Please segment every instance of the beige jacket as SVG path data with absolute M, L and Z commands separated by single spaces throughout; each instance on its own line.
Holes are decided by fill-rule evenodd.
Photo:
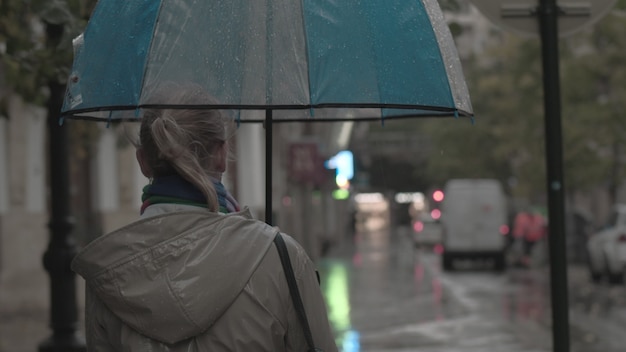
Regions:
M 151 215 L 93 241 L 80 252 L 72 263 L 72 269 L 83 277 L 87 284 L 86 315 L 86 335 L 88 352 L 121 351 L 186 351 L 307 351 L 306 343 L 290 297 L 286 280 L 273 240 L 277 229 L 250 217 L 248 211 L 226 215 L 212 213 L 200 208 L 172 205 L 152 205 L 147 210 Z M 316 346 L 324 351 L 337 351 L 313 264 L 299 244 L 292 238 L 284 234 Z

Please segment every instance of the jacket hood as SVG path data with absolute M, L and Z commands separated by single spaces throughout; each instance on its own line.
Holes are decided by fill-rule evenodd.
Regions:
M 152 339 L 172 344 L 197 335 L 207 330 L 228 308 L 238 296 L 270 247 L 277 230 L 262 222 L 252 219 L 247 212 L 222 215 L 202 210 L 195 210 L 162 214 L 137 221 L 125 227 L 96 239 L 84 248 L 72 262 L 72 269 L 84 278 L 89 287 L 117 317 L 136 330 Z

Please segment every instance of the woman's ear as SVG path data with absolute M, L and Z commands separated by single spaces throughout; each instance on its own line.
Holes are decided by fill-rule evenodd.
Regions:
M 146 159 L 145 154 L 142 148 L 137 148 L 136 153 L 136 158 L 140 167 L 140 169 L 143 175 L 148 178 L 152 178 L 152 171 L 148 164 Z

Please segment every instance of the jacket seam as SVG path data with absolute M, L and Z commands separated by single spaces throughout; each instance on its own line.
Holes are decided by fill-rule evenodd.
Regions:
M 191 233 L 184 233 L 170 238 L 147 248 L 135 254 L 122 259 L 97 272 L 92 275 L 93 278 L 96 278 L 102 274 L 126 265 L 130 262 L 144 256 L 150 256 L 150 262 L 158 262 L 160 258 L 167 254 L 155 255 L 157 249 L 171 245 L 174 242 L 182 240 L 180 239 L 193 235 L 197 235 L 192 239 L 187 239 L 187 243 L 183 247 L 201 240 L 206 236 L 219 232 L 218 230 L 214 230 L 204 233 L 204 236 L 198 236 L 198 232 L 204 232 L 204 230 L 196 230 Z
M 177 303 L 180 308 L 180 309 L 187 319 L 197 328 L 201 330 L 202 329 L 198 323 L 194 320 L 186 309 L 184 305 L 177 294 L 175 294 L 175 292 L 171 284 L 171 281 L 169 277 L 166 272 L 166 281 L 165 279 L 168 289 L 168 290 Z
M 143 326 L 140 322 L 141 321 L 138 317 L 135 311 L 132 307 L 127 301 L 125 297 L 122 293 L 121 288 L 117 281 L 118 280 L 112 279 L 111 281 L 115 287 L 118 294 L 124 304 L 132 314 L 134 319 L 137 323 L 137 330 L 142 331 L 140 332 L 145 333 L 145 330 Z M 110 275 L 113 272 L 109 272 Z M 113 278 L 113 275 L 110 276 Z
M 287 328 L 279 318 L 264 304 L 258 299 L 258 297 L 248 290 L 249 284 L 249 282 L 247 283 L 244 289 L 246 291 L 247 295 L 251 297 L 258 305 L 258 306 L 262 307 L 265 312 L 269 314 L 272 318 L 273 319 L 279 323 L 281 327 L 284 331 L 287 331 Z
M 187 215 L 202 215 L 203 218 L 207 218 L 212 217 L 208 211 L 188 210 L 176 212 L 160 214 L 145 218 L 141 218 L 113 231 L 95 239 L 83 247 L 77 257 L 80 257 L 80 254 L 87 252 L 93 248 L 97 248 L 101 242 L 105 241 L 109 237 L 122 232 L 139 225 L 162 218 L 168 218 L 183 213 Z M 117 267 L 126 263 L 150 251 L 155 246 L 162 245 L 180 237 L 184 237 L 185 233 L 178 236 L 166 239 L 166 240 L 149 247 L 138 253 L 129 257 L 120 259 L 117 263 L 112 263 L 109 267 L 96 272 L 91 277 L 96 277 L 107 271 L 110 267 Z M 243 216 L 239 213 L 232 213 L 230 214 L 220 215 L 222 216 Z M 213 223 L 220 222 L 219 218 L 214 219 Z

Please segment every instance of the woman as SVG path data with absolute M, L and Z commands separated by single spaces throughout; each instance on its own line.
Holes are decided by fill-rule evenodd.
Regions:
M 86 336 L 88 351 L 307 351 L 303 330 L 293 306 L 278 253 L 273 243 L 276 229 L 251 217 L 248 210 L 241 211 L 220 181 L 227 159 L 227 139 L 232 122 L 215 110 L 154 109 L 145 111 L 141 124 L 136 154 L 142 173 L 152 181 L 144 190 L 140 219 L 120 229 L 96 239 L 85 247 L 73 261 L 72 268 L 87 281 L 86 317 Z M 314 265 L 299 244 L 288 235 L 282 234 L 285 239 L 316 347 L 324 351 L 337 351 L 329 324 Z M 185 105 L 211 100 L 200 88 L 192 85 L 180 87 L 170 85 L 161 90 L 164 101 Z

